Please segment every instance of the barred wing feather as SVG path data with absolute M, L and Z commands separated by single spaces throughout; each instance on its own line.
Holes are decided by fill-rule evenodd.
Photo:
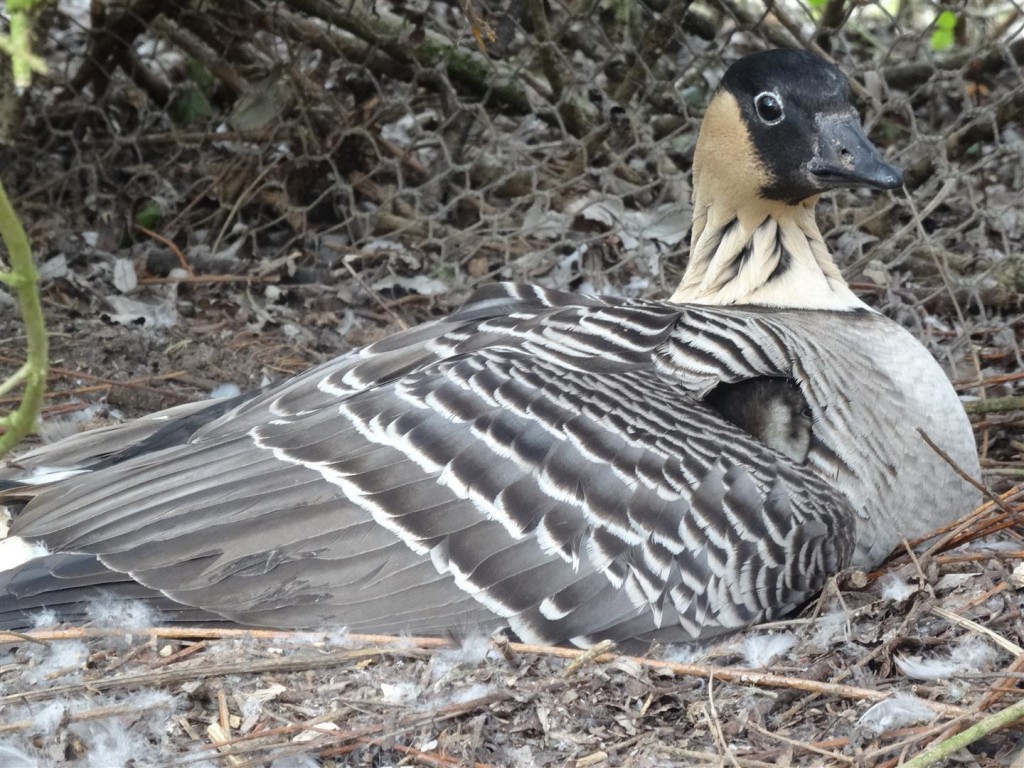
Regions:
M 45 541 L 51 549 L 96 554 L 105 565 L 176 601 L 243 623 L 295 627 L 343 624 L 352 629 L 437 633 L 454 626 L 506 624 L 528 641 L 590 643 L 596 637 L 673 642 L 706 639 L 783 613 L 814 595 L 829 574 L 850 562 L 855 520 L 847 501 L 810 468 L 791 461 L 725 420 L 700 399 L 715 383 L 759 376 L 793 377 L 793 363 L 784 338 L 754 312 L 700 311 L 647 302 L 582 297 L 507 284 L 486 289 L 450 318 L 401 333 L 312 370 L 199 427 L 186 443 L 163 447 L 39 495 L 15 522 L 15 534 Z

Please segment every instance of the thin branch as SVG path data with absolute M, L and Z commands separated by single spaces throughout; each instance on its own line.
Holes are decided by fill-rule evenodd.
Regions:
M 1014 511 L 1009 508 L 1002 499 L 991 491 L 982 483 L 965 472 L 950 455 L 937 445 L 923 429 L 918 426 L 917 430 L 927 444 L 963 479 L 978 490 L 1008 515 L 1015 517 Z
M 947 759 L 960 749 L 969 745 L 1003 728 L 1014 724 L 1024 719 L 1024 699 L 990 716 L 960 733 L 946 740 L 903 764 L 903 768 L 927 768 Z
M 780 688 L 825 694 L 854 700 L 881 701 L 891 697 L 891 691 L 869 689 L 735 667 L 720 667 L 710 664 L 686 663 L 608 653 L 591 656 L 589 650 L 518 643 L 508 643 L 509 651 L 573 660 L 585 655 L 591 663 L 603 664 L 619 659 L 625 659 L 643 667 L 687 677 L 714 678 L 723 682 L 771 688 Z M 357 650 L 348 650 L 310 659 L 285 659 L 279 661 L 231 664 L 183 673 L 165 669 L 166 677 L 152 673 L 89 683 L 107 688 L 125 684 L 168 684 L 186 679 L 236 673 L 318 668 L 382 653 L 399 654 L 421 657 L 426 650 L 452 648 L 452 642 L 441 638 L 354 634 L 345 636 L 346 641 L 366 646 Z M 191 639 L 266 639 L 314 645 L 325 640 L 314 633 L 237 629 L 170 627 L 166 628 L 138 628 L 133 634 L 155 638 Z M 124 637 L 125 629 L 73 628 L 68 629 L 32 631 L 17 639 L 0 632 L 0 644 L 14 642 L 25 637 L 37 640 L 51 641 L 113 636 Z M 38 699 L 77 691 L 83 686 L 70 685 L 0 697 L 0 704 L 26 697 Z M 957 716 L 969 713 L 964 707 L 926 700 L 925 704 L 941 714 Z
M 148 711 L 170 708 L 170 704 L 157 701 L 147 705 L 142 705 L 134 701 L 128 704 L 120 704 L 72 712 L 65 711 L 61 719 L 61 723 L 77 723 L 116 717 L 127 717 L 136 718 L 141 714 Z M 23 732 L 38 726 L 38 721 L 31 719 L 6 723 L 0 723 L 0 734 Z
M 963 405 L 965 411 L 970 414 L 978 414 L 997 413 L 1024 410 L 1024 396 L 1005 396 L 1001 397 L 965 402 Z
M 168 686 L 191 680 L 200 680 L 225 675 L 304 671 L 324 668 L 355 660 L 379 657 L 383 654 L 422 658 L 429 655 L 424 649 L 393 647 L 388 648 L 374 647 L 358 649 L 347 649 L 313 657 L 268 660 L 264 661 L 243 660 L 210 665 L 179 665 L 147 672 L 118 676 L 75 684 L 68 684 L 46 688 L 36 688 L 0 697 L 0 704 L 16 703 L 61 698 L 86 691 L 97 692 L 125 687 L 146 686 Z M 123 637 L 126 631 L 122 629 L 118 632 Z

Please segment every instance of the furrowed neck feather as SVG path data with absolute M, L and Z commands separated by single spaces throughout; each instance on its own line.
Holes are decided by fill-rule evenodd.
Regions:
M 772 178 L 746 132 L 737 101 L 729 92 L 719 92 L 708 107 L 695 152 L 693 171 L 694 207 L 690 256 L 687 269 L 670 301 L 720 305 L 745 304 L 814 309 L 861 309 L 866 307 L 848 287 L 831 256 L 814 219 L 815 196 L 795 205 L 764 198 L 762 193 Z
M 691 253 L 687 269 L 671 301 L 720 305 L 745 304 L 816 309 L 852 309 L 866 306 L 852 293 L 835 264 L 814 219 L 814 198 L 796 206 L 761 201 L 739 208 L 699 200 L 695 200 Z

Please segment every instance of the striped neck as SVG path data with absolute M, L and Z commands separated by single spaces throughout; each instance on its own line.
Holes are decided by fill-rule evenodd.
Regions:
M 835 264 L 814 219 L 815 196 L 795 206 L 765 200 L 737 209 L 701 199 L 699 195 L 695 199 L 691 252 L 686 272 L 670 300 L 674 302 L 719 305 L 750 304 L 778 307 L 839 310 L 862 309 L 867 307 L 852 293 Z

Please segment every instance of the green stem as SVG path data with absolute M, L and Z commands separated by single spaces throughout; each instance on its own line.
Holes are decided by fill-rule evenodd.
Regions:
M 16 372 L 0 383 L 0 396 L 4 396 L 11 391 L 27 378 L 30 368 L 29 364 L 25 363 Z M 5 420 L 4 424 L 8 423 Z
M 966 411 L 971 414 L 978 414 L 1004 412 L 1019 410 L 1024 410 L 1024 396 L 1006 396 L 995 398 L 987 398 L 983 400 L 968 401 L 963 404 Z
M 25 389 L 19 408 L 4 420 L 10 427 L 0 438 L 0 457 L 8 451 L 34 428 L 42 404 L 48 370 L 48 341 L 39 293 L 39 278 L 33 262 L 28 239 L 0 181 L 0 237 L 7 246 L 11 265 L 11 272 L 0 272 L 3 283 L 11 287 L 18 300 L 26 332 L 27 359 L 22 368 L 0 386 L 0 391 L 6 391 L 21 380 L 25 380 Z
M 903 764 L 902 768 L 926 768 L 946 759 L 958 750 L 1004 727 L 1011 725 L 1024 718 L 1024 699 L 1002 710 L 987 717 L 973 726 L 927 750 L 909 761 Z

